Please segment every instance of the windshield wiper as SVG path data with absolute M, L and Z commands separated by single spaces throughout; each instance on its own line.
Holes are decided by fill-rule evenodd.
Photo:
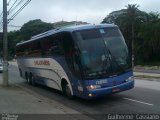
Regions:
M 112 60 L 116 63 L 119 68 L 124 72 L 126 72 L 126 71 L 121 65 L 120 66 L 116 60 L 116 57 L 110 53 L 112 52 L 107 48 L 107 50 L 109 54 L 111 57 L 112 58 L 114 58 L 110 60 Z

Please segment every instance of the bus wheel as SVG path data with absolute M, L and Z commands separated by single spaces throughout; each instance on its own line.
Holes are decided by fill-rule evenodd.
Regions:
M 20 76 L 22 77 L 22 71 L 23 70 L 19 69 Z
M 64 92 L 67 97 L 71 99 L 74 97 L 72 96 L 70 88 L 68 82 L 65 86 L 65 92 Z
M 25 76 L 27 84 L 29 84 L 29 80 L 28 73 L 26 71 Z
M 31 85 L 36 86 L 35 79 L 34 78 L 34 74 L 33 76 L 31 72 L 30 75 L 30 81 Z

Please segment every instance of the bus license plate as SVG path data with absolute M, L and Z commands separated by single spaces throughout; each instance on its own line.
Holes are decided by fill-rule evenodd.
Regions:
M 112 92 L 117 92 L 121 90 L 117 88 L 116 88 L 114 88 L 113 87 Z

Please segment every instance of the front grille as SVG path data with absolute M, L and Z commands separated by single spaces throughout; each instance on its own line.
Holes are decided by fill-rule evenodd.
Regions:
M 115 82 L 111 82 L 113 83 L 109 85 L 102 85 L 101 88 L 112 87 L 113 87 L 117 85 L 123 84 L 125 81 L 119 82 L 113 81 Z

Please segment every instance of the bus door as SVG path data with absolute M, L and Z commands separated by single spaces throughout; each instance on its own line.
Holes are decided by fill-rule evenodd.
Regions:
M 66 62 L 68 67 L 67 74 L 69 78 L 71 83 L 72 83 L 72 89 L 73 87 L 74 91 L 76 91 L 79 89 L 76 87 L 83 84 L 81 71 L 80 69 L 79 58 L 77 54 L 78 54 L 78 50 L 76 49 L 76 45 L 74 43 L 73 39 L 71 35 L 71 33 L 63 33 L 63 43 L 64 47 L 65 55 Z

